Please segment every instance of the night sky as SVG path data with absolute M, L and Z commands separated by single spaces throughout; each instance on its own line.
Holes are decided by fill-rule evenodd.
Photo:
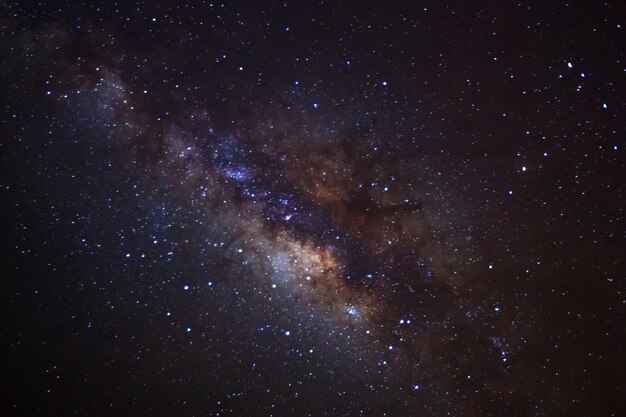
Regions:
M 2 415 L 39 416 L 606 416 L 626 415 L 626 268 L 624 263 L 626 167 L 626 15 L 621 2 L 533 2 L 353 1 L 145 2 L 11 1 L 0 5 L 0 154 L 1 266 Z

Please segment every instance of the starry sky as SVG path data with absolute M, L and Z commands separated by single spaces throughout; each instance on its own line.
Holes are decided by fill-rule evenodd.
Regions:
M 0 6 L 0 153 L 1 267 L 2 415 L 39 416 L 623 416 L 626 391 L 626 290 L 624 258 L 626 15 L 618 2 L 266 1 L 227 2 L 183 1 L 6 2 Z

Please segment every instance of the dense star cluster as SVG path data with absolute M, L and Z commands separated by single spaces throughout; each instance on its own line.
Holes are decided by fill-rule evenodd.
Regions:
M 626 392 L 624 220 L 626 105 L 626 19 L 618 2 L 281 2 L 100 2 L 54 1 L 37 3 L 9 1 L 0 6 L 1 165 L 2 275 L 3 415 L 84 416 L 622 416 Z

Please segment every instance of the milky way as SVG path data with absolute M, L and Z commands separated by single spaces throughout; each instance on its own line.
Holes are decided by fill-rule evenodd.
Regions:
M 619 415 L 624 383 L 623 155 L 624 65 L 623 25 L 610 5 L 490 5 L 486 7 L 424 5 L 246 3 L 59 4 L 2 6 L 2 85 L 5 91 L 2 120 L 3 292 L 3 338 L 7 414 L 23 415 L 392 416 L 500 416 Z

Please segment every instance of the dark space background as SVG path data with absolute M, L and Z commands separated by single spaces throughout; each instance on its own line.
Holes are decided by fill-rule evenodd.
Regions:
M 472 2 L 192 1 L 148 2 L 8 1 L 0 6 L 1 267 L 2 416 L 624 416 L 626 365 L 624 236 L 626 19 L 622 2 Z

